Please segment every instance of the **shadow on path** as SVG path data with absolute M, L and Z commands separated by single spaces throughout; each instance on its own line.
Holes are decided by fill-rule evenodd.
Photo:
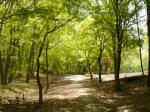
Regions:
M 114 93 L 112 89 L 113 81 L 107 82 L 102 83 L 104 84 L 98 84 L 96 80 L 90 81 L 87 77 L 79 75 L 74 75 L 76 76 L 69 76 L 61 77 L 53 84 L 51 84 L 47 94 L 43 95 L 45 100 L 43 105 L 39 105 L 35 103 L 20 104 L 10 105 L 4 105 L 0 106 L 0 108 L 1 112 L 150 112 L 150 94 L 146 93 L 142 91 L 138 91 L 137 87 L 144 87 L 144 81 L 140 81 L 132 83 L 127 83 L 123 89 L 123 91 L 119 93 Z

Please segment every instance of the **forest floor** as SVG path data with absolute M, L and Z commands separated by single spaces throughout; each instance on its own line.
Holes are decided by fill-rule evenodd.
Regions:
M 56 81 L 52 84 L 50 84 L 50 88 L 48 89 L 47 94 L 44 94 L 44 101 L 43 105 L 39 105 L 35 103 L 38 98 L 38 92 L 36 87 L 32 87 L 28 85 L 24 85 L 24 87 L 16 86 L 14 97 L 16 94 L 21 97 L 21 94 L 25 94 L 25 99 L 24 103 L 20 104 L 1 104 L 0 107 L 0 112 L 150 112 L 150 90 L 147 89 L 146 84 L 146 77 L 140 78 L 129 82 L 121 81 L 122 88 L 122 92 L 114 92 L 112 88 L 114 81 L 106 81 L 99 85 L 97 79 L 91 80 L 85 76 L 81 75 L 75 75 L 73 76 L 67 76 L 61 77 Z M 12 89 L 11 87 L 6 89 L 3 89 L 3 93 L 6 93 L 8 89 Z M 14 95 L 10 94 L 6 94 L 4 95 L 12 97 Z M 36 85 L 34 81 L 33 82 L 32 80 L 31 85 Z

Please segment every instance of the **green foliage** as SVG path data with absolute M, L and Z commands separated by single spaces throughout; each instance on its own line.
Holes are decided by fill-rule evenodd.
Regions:
M 39 0 L 35 1 L 31 0 L 25 0 L 21 1 L 15 0 L 2 0 L 0 6 L 0 47 L 1 57 L 5 60 L 2 64 L 6 65 L 5 61 L 7 60 L 10 53 L 10 63 L 9 70 L 8 74 L 13 73 L 15 74 L 18 70 L 19 71 L 27 72 L 29 65 L 31 48 L 34 43 L 34 50 L 32 58 L 32 63 L 35 67 L 36 63 L 36 59 L 38 54 L 39 49 L 43 41 L 43 37 L 44 37 L 46 33 L 54 29 L 54 31 L 48 34 L 47 38 L 44 44 L 43 50 L 40 61 L 41 61 L 41 70 L 45 68 L 46 65 L 45 58 L 46 41 L 50 42 L 49 43 L 48 55 L 49 67 L 48 69 L 52 72 L 55 67 L 55 72 L 59 72 L 62 74 L 68 73 L 72 73 L 76 74 L 80 71 L 84 72 L 87 67 L 87 63 L 90 63 L 94 70 L 93 72 L 97 72 L 97 61 L 98 55 L 100 51 L 100 47 L 106 47 L 103 53 L 102 58 L 109 58 L 111 69 L 113 68 L 113 47 L 112 37 L 116 38 L 117 34 L 116 31 L 115 0 L 108 1 L 106 0 L 97 1 L 87 0 L 50 0 L 52 1 L 44 0 Z M 135 27 L 136 23 L 136 19 L 135 14 L 139 12 L 144 7 L 143 2 L 137 2 L 137 4 L 132 0 L 126 0 L 120 1 L 118 13 L 120 20 L 120 27 L 123 32 L 123 36 L 122 45 L 123 51 L 122 58 L 123 56 L 122 65 L 122 71 L 126 72 L 139 70 L 138 61 L 138 57 L 137 48 L 139 45 L 139 41 L 137 37 L 137 32 Z M 142 46 L 145 46 L 143 33 L 141 27 L 141 40 Z M 144 58 L 146 64 L 147 56 L 144 51 Z M 136 57 L 135 60 L 130 60 L 134 57 Z M 14 40 L 14 43 L 9 42 Z

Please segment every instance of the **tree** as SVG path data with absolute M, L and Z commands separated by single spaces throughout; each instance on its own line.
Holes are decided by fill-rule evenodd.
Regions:
M 139 48 L 140 58 L 141 70 L 143 76 L 144 74 L 143 64 L 142 57 L 142 45 L 140 35 L 140 30 L 139 25 L 138 12 L 136 14 L 137 23 L 136 21 L 137 25 L 137 30 L 139 41 Z M 138 5 L 136 0 L 135 1 L 135 7 L 137 8 Z
M 107 30 L 105 30 L 105 27 L 101 25 L 101 27 L 98 23 L 98 20 L 95 20 L 93 31 L 94 31 L 93 41 L 96 46 L 98 50 L 97 63 L 98 61 L 99 69 L 99 73 L 98 71 L 99 79 L 99 83 L 102 83 L 102 78 L 101 77 L 103 64 L 102 66 L 102 60 L 104 52 L 104 51 L 108 45 L 108 40 L 109 42 L 108 36 L 109 36 L 107 32 Z
M 58 26 L 53 26 L 55 27 L 50 30 L 49 31 L 49 27 L 47 30 L 43 38 L 43 40 L 39 49 L 39 52 L 36 60 L 37 62 L 37 71 L 36 69 L 37 75 L 36 73 L 37 77 L 37 81 L 39 89 L 39 104 L 42 104 L 43 96 L 42 90 L 42 86 L 40 80 L 39 72 L 40 68 L 40 59 L 44 46 L 46 40 L 48 35 L 51 33 L 53 33 L 53 32 L 61 27 L 62 27 L 68 23 L 68 22 L 72 20 L 73 19 L 67 19 L 69 20 L 65 20 L 65 22 L 64 22 Z
M 108 26 L 109 26 L 108 29 L 111 33 L 112 37 L 113 56 L 114 60 L 114 67 L 115 83 L 114 85 L 115 91 L 119 91 L 121 90 L 121 86 L 119 76 L 121 64 L 121 59 L 122 49 L 124 41 L 124 33 L 127 32 L 128 32 L 128 30 L 132 25 L 134 21 L 134 19 L 136 12 L 140 9 L 138 8 L 133 7 L 130 11 L 128 6 L 130 6 L 135 1 L 129 0 L 123 0 L 125 1 L 116 0 L 108 1 L 108 2 L 104 0 L 103 2 L 102 0 L 102 4 L 99 4 L 98 0 L 97 2 L 96 0 L 97 6 L 97 13 L 100 13 L 103 19 Z M 104 6 L 106 7 L 101 7 Z
M 150 87 L 150 1 L 148 0 L 146 0 L 147 12 L 147 20 L 148 34 L 148 44 L 149 42 L 148 46 L 149 44 L 148 49 L 149 49 L 148 52 L 148 57 L 149 55 L 148 62 L 148 75 L 147 82 L 147 86 Z
M 7 80 L 9 67 L 10 61 L 10 55 L 9 51 L 11 48 L 11 43 L 10 41 L 10 46 L 6 57 L 5 57 L 7 61 L 6 62 L 5 64 L 4 59 L 5 61 L 3 54 L 3 48 L 0 49 L 0 57 L 1 55 L 0 60 L 0 65 L 1 69 L 0 67 L 1 82 L 2 85 L 7 85 Z M 0 16 L 0 29 L 1 39 L 2 37 L 2 32 L 4 28 L 3 27 L 7 19 L 6 17 L 13 12 L 12 10 L 16 1 L 12 2 L 13 1 L 9 1 L 5 3 L 4 1 L 1 2 L 2 8 L 1 6 L 2 12 Z M 10 30 L 10 35 L 12 35 L 12 29 L 10 29 L 11 31 Z

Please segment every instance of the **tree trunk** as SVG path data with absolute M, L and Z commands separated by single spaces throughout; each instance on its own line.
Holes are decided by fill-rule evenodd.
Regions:
M 142 48 L 140 35 L 139 22 L 138 17 L 138 13 L 136 13 L 137 27 L 138 36 L 139 42 L 139 48 L 140 60 L 141 70 L 143 76 L 144 74 L 143 64 L 142 57 Z M 136 0 L 135 1 L 135 5 L 137 5 Z
M 35 55 L 34 57 L 35 52 L 35 48 L 34 44 L 35 44 L 33 40 L 32 44 L 31 57 L 31 68 L 30 77 L 33 78 L 34 78 L 34 71 L 35 70 L 34 67 L 35 69 L 34 65 L 35 67 L 34 61 Z
M 53 65 L 52 73 L 51 78 L 52 79 L 51 82 L 52 84 L 54 82 L 55 76 L 55 66 Z
M 148 37 L 149 47 L 148 45 L 149 49 L 148 52 L 149 56 L 148 63 L 148 75 L 147 82 L 147 86 L 150 87 L 150 2 L 147 2 L 147 21 L 148 33 Z
M 35 51 L 34 46 L 34 41 L 33 39 L 32 43 L 29 56 L 28 65 L 28 73 L 26 75 L 26 82 L 27 84 L 30 80 L 30 77 L 32 77 L 33 79 L 34 75 L 34 49 Z
M 102 66 L 100 61 L 99 64 L 99 83 L 102 83 L 101 73 L 102 69 Z
M 39 90 L 39 104 L 42 104 L 43 100 L 42 86 L 40 80 L 39 72 L 40 66 L 40 62 L 38 57 L 37 60 L 37 76 L 36 76 Z
M 13 80 L 13 73 L 10 73 L 10 75 L 8 79 L 8 83 L 11 83 Z
M 1 81 L 2 86 L 4 84 L 4 80 L 3 69 L 3 61 L 1 51 L 0 52 L 0 69 Z
M 112 36 L 113 40 L 113 42 L 114 46 L 113 44 L 114 59 L 114 69 L 115 79 L 114 90 L 116 91 L 120 91 L 121 89 L 120 81 L 119 77 L 120 71 L 121 55 L 122 43 L 123 33 L 122 35 L 123 31 L 122 33 L 121 21 L 122 21 L 120 17 L 119 16 L 119 0 L 116 0 L 115 3 L 116 7 L 115 8 L 116 24 L 116 36 L 115 34 L 113 38 Z
M 8 79 L 8 83 L 9 83 L 13 82 L 14 74 L 14 72 L 10 72 L 10 75 Z M 10 66 L 12 69 L 13 70 L 15 66 L 15 60 L 12 59 L 11 62 Z
M 88 62 L 88 67 L 90 75 L 91 80 L 93 80 L 93 76 L 90 64 Z
M 46 49 L 46 61 L 45 59 L 46 63 L 46 89 L 45 93 L 47 93 L 47 91 L 49 88 L 49 74 L 48 65 L 49 67 L 48 58 L 48 50 L 49 42 L 47 40 Z
M 30 74 L 28 73 L 26 73 L 26 83 L 29 83 L 30 79 Z
M 140 62 L 142 75 L 144 75 L 143 60 L 142 59 L 142 50 L 141 46 L 142 48 L 141 43 L 141 39 L 139 37 L 139 48 L 140 58 Z
M 114 34 L 112 34 L 112 39 L 113 47 L 113 51 L 114 65 L 114 72 L 115 82 L 114 87 L 115 91 L 119 91 L 121 88 L 119 76 L 120 69 L 119 58 L 117 55 L 118 54 L 117 51 L 117 45 L 116 38 Z M 120 56 L 121 58 L 121 53 Z
M 114 90 L 116 91 L 120 91 L 121 89 L 120 79 L 119 76 L 120 72 L 121 58 L 121 49 L 119 46 L 118 49 L 117 55 L 114 56 L 114 62 L 115 60 L 114 65 L 115 63 L 114 67 L 115 79 L 115 83 L 114 88 L 115 86 Z
M 43 98 L 42 85 L 40 81 L 40 77 L 39 73 L 40 67 L 40 59 L 44 45 L 45 42 L 47 37 L 50 32 L 46 32 L 46 34 L 45 34 L 41 45 L 39 51 L 37 59 L 37 72 L 36 70 L 37 74 L 36 79 L 37 77 L 37 82 L 39 90 L 39 104 L 42 104 L 43 102 Z M 52 32 L 56 30 L 54 29 L 53 29 Z
M 10 63 L 11 59 L 10 61 L 10 53 L 8 52 L 11 52 L 11 48 L 9 48 L 7 55 L 7 57 L 5 65 L 4 74 L 3 72 L 4 76 L 4 85 L 7 85 L 8 81 L 8 74 Z
M 99 70 L 98 74 L 99 76 L 99 83 L 102 83 L 101 73 L 102 71 L 102 66 L 101 62 L 102 56 L 102 52 L 101 49 L 97 60 L 99 65 Z

